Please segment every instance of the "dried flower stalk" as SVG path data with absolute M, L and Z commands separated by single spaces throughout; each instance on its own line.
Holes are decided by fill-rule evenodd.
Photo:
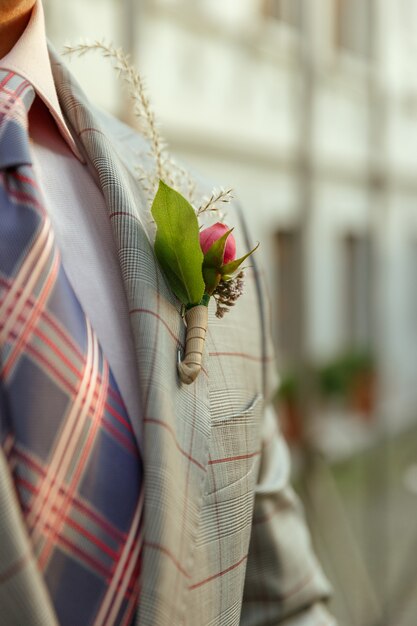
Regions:
M 112 61 L 113 65 L 127 85 L 129 93 L 134 103 L 134 113 L 143 126 L 143 131 L 145 135 L 149 140 L 151 145 L 151 156 L 155 159 L 156 167 L 156 179 L 168 180 L 168 177 L 165 169 L 166 151 L 166 147 L 158 131 L 155 116 L 146 93 L 144 82 L 141 76 L 129 62 L 129 57 L 124 53 L 122 49 L 101 41 L 94 41 L 65 46 L 64 54 L 70 55 L 75 54 L 82 56 L 90 51 L 96 51 L 101 52 L 104 57 L 108 58 Z
M 155 116 L 145 89 L 143 78 L 129 62 L 129 58 L 122 49 L 101 41 L 97 40 L 93 42 L 84 42 L 74 45 L 65 45 L 64 54 L 81 56 L 92 51 L 98 51 L 106 58 L 111 60 L 115 68 L 128 87 L 129 94 L 133 101 L 133 111 L 145 136 L 149 140 L 151 148 L 150 155 L 154 160 L 156 165 L 154 174 L 141 166 L 137 166 L 138 178 L 151 204 L 155 195 L 159 181 L 162 180 L 183 194 L 194 207 L 196 184 L 190 174 L 176 163 L 168 153 L 167 147 L 158 130 Z M 230 202 L 232 190 L 222 190 L 218 192 L 214 190 L 210 198 L 196 210 L 197 216 L 208 211 L 221 213 L 215 204 Z
M 197 216 L 209 211 L 219 211 L 219 209 L 215 206 L 219 203 L 228 203 L 232 198 L 232 189 L 226 190 L 220 189 L 220 191 L 214 190 L 212 194 L 208 200 L 197 209 Z

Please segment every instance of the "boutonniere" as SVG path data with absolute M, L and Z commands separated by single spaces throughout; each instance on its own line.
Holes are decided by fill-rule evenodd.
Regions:
M 177 366 L 181 382 L 191 384 L 200 374 L 208 321 L 208 305 L 212 297 L 216 304 L 216 316 L 220 318 L 235 304 L 243 290 L 243 263 L 260 245 L 236 259 L 236 244 L 233 234 L 233 227 L 224 223 L 224 216 L 220 213 L 219 204 L 228 202 L 231 197 L 231 191 L 214 192 L 208 200 L 199 204 L 194 200 L 195 185 L 186 172 L 175 164 L 158 132 L 154 114 L 144 90 L 142 78 L 131 65 L 122 50 L 101 42 L 95 42 L 66 47 L 65 54 L 75 53 L 82 55 L 91 50 L 98 50 L 113 62 L 120 75 L 127 84 L 134 103 L 134 112 L 149 143 L 154 166 L 151 171 L 138 167 L 139 179 L 148 195 L 150 208 L 150 236 L 154 241 L 155 255 L 171 289 L 181 303 L 186 327 L 185 352 Z M 208 215 L 217 220 L 214 224 L 204 227 L 202 222 Z
M 208 321 L 208 306 L 211 297 L 216 300 L 218 317 L 222 317 L 241 295 L 243 286 L 243 272 L 240 268 L 243 262 L 254 252 L 256 248 L 236 260 L 236 246 L 232 231 L 224 223 L 218 222 L 200 231 L 197 213 L 193 206 L 178 192 L 161 180 L 152 207 L 152 214 L 157 227 L 154 248 L 156 256 L 172 290 L 185 308 L 185 319 L 187 328 L 184 359 L 177 364 L 181 381 L 189 385 L 195 380 L 201 369 L 202 356 Z

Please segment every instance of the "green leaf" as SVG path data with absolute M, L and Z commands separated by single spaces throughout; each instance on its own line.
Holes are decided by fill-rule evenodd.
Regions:
M 204 267 L 207 267 L 220 269 L 223 264 L 224 254 L 225 249 L 227 241 L 229 236 L 233 230 L 233 228 L 226 232 L 218 239 L 213 243 L 204 256 L 204 261 L 203 263 Z
M 222 277 L 220 272 L 217 268 L 205 267 L 203 264 L 203 274 L 205 285 L 205 289 L 207 294 L 212 295 L 214 291 L 218 285 Z
M 156 256 L 171 288 L 180 301 L 187 305 L 196 305 L 201 301 L 205 288 L 202 271 L 202 266 L 204 257 L 200 246 L 198 221 L 194 210 L 187 200 L 179 193 L 167 185 L 161 179 L 151 210 L 152 214 L 157 226 L 157 230 L 154 248 Z
M 229 275 L 235 273 L 242 263 L 251 255 L 256 251 L 259 246 L 259 242 L 252 250 L 240 258 L 230 262 L 230 263 L 223 265 L 220 269 L 222 276 Z

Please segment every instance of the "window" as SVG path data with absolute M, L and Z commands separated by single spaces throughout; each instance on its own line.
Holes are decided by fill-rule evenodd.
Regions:
M 369 58 L 372 54 L 372 42 L 371 33 L 373 0 L 334 0 L 335 4 L 335 45 L 340 49 L 346 50 L 358 56 Z
M 369 235 L 347 234 L 343 240 L 343 245 L 345 261 L 345 287 L 344 291 L 345 331 L 345 336 L 347 347 L 357 349 L 366 349 L 370 347 L 372 342 L 371 318 L 372 314 L 372 266 L 371 241 Z
M 302 25 L 302 0 L 264 0 L 264 13 L 266 17 L 270 17 L 286 23 L 294 28 L 301 29 Z
M 298 229 L 279 230 L 275 236 L 275 244 L 278 279 L 277 292 L 277 344 L 279 352 L 287 362 L 291 363 L 299 353 L 300 331 L 302 320 L 300 306 L 301 270 L 300 233 Z

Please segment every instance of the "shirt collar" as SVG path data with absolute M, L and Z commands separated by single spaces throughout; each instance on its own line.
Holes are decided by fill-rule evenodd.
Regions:
M 84 161 L 78 149 L 66 123 L 57 97 L 48 51 L 45 31 L 44 14 L 41 0 L 37 0 L 32 11 L 30 20 L 25 30 L 10 52 L 0 60 L 0 68 L 18 73 L 32 84 L 36 93 L 45 104 L 57 125 L 61 135 L 79 160 Z

